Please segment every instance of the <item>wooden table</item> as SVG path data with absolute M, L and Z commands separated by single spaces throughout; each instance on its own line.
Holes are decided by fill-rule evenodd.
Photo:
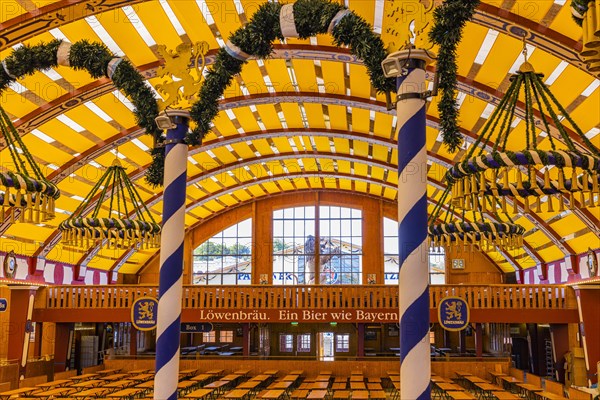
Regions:
M 331 379 L 331 375 L 321 374 L 317 376 L 315 380 L 318 381 L 329 381 Z
M 263 382 L 270 379 L 273 376 L 265 374 L 261 374 L 250 378 L 251 381 L 258 381 Z
M 134 384 L 134 382 L 126 379 L 122 379 L 124 380 L 113 381 L 113 382 L 106 383 L 101 387 L 116 389 L 123 389 Z
M 327 390 L 312 390 L 308 396 L 307 395 L 307 399 L 315 399 L 324 400 L 327 395 Z
M 333 399 L 337 399 L 346 400 L 351 398 L 351 392 L 346 390 L 337 390 L 339 391 L 335 391 L 334 390 Z
M 507 376 L 505 373 L 492 371 L 487 371 L 492 377 L 492 383 L 500 385 L 500 380 L 499 378 L 503 376 Z
M 78 383 L 82 381 L 91 380 L 89 379 L 95 378 L 99 376 L 99 374 L 95 373 L 89 373 L 87 374 L 79 375 L 68 378 L 72 381 L 76 383 Z
M 381 383 L 373 382 L 369 382 L 365 385 L 367 385 L 367 389 L 370 391 L 382 391 L 383 389 L 381 385 Z
M 501 400 L 520 400 L 521 398 L 514 394 L 504 391 L 493 391 L 492 394 L 496 399 Z
M 329 384 L 329 382 L 321 381 L 319 382 L 314 382 L 310 384 L 309 385 L 308 389 L 316 390 L 320 390 L 327 389 Z
M 251 395 L 252 395 L 256 392 L 256 388 L 262 383 L 259 381 L 254 381 L 248 380 L 250 381 L 243 382 L 237 385 L 235 389 L 247 389 L 249 390 Z
M 208 384 L 204 386 L 204 388 L 209 389 L 214 389 L 216 394 L 218 395 L 222 394 L 225 390 L 225 386 L 229 385 L 231 381 L 224 381 L 218 380 L 220 381 L 215 381 Z
M 294 370 L 289 372 L 289 375 L 303 375 L 304 371 L 305 370 Z
M 476 400 L 476 397 L 475 397 L 471 394 L 467 392 L 461 391 L 449 391 L 445 393 L 447 397 L 453 400 Z
M 224 371 L 223 369 L 214 369 L 212 370 L 207 371 L 204 373 L 208 374 L 220 376 Z
M 387 399 L 387 397 L 386 393 L 382 390 L 376 390 L 374 391 L 370 391 L 370 399 L 374 399 L 383 400 Z
M 475 387 L 475 389 L 480 395 L 479 397 L 491 398 L 492 396 L 492 392 L 495 391 L 501 391 L 501 388 L 486 382 L 482 383 L 476 382 L 478 383 L 474 383 Z
M 106 395 L 106 397 L 111 398 L 125 398 L 132 399 L 139 394 L 145 391 L 143 390 L 145 389 L 135 388 L 129 388 L 114 392 Z
M 518 388 L 520 394 L 524 397 L 530 400 L 534 400 L 535 398 L 535 393 L 545 391 L 540 387 L 532 384 L 522 383 L 518 383 L 514 385 Z
M 341 391 L 346 389 L 347 387 L 347 383 L 345 382 L 334 382 L 332 385 L 331 389 L 334 391 Z
M 294 382 L 288 381 L 278 381 L 273 383 L 267 388 L 270 390 L 283 390 L 287 391 L 292 384 Z
M 240 375 L 244 377 L 245 377 L 253 370 L 249 369 L 243 369 L 235 371 L 234 370 L 234 374 Z
M 125 373 L 120 373 L 118 374 L 114 374 L 101 377 L 100 379 L 107 381 L 113 381 L 122 380 L 130 375 Z M 137 375 L 139 374 L 135 374 L 133 375 Z
M 57 380 L 38 384 L 35 386 L 44 389 L 57 388 L 65 386 L 66 386 L 72 383 L 73 382 L 69 379 L 65 379 L 61 380 Z
M 516 384 L 520 384 L 524 382 L 523 381 L 511 376 L 502 376 L 500 378 L 503 384 L 504 389 L 507 390 L 514 391 L 514 388 Z
M 400 371 L 398 370 L 390 370 L 386 371 L 386 372 L 388 376 L 398 376 L 400 375 Z
M 127 380 L 130 380 L 136 382 L 144 382 L 150 380 L 154 378 L 154 374 L 152 373 L 146 373 L 144 374 L 140 374 L 128 377 Z
M 136 375 L 148 373 L 151 370 L 147 368 L 142 368 L 144 369 L 138 369 L 125 372 L 129 375 Z
M 262 374 L 272 376 L 276 376 L 279 372 L 279 370 L 268 370 L 263 372 L 262 373 Z
M 93 380 L 89 380 L 77 383 L 70 385 L 70 387 L 85 389 L 89 389 L 101 386 L 106 383 L 106 382 L 100 379 L 95 379 Z
M 289 381 L 294 382 L 301 376 L 297 374 L 289 374 L 280 379 L 283 381 Z
M 211 374 L 209 374 L 203 373 L 190 378 L 190 380 L 202 383 L 211 379 L 215 376 Z
M 244 399 L 249 398 L 249 390 L 239 389 L 235 389 L 225 393 L 222 397 L 222 398 L 229 399 Z
M 198 384 L 198 382 L 190 380 L 186 380 L 178 382 L 177 386 L 178 390 L 180 390 L 182 394 L 186 394 L 187 392 L 191 391 L 192 388 Z
M 441 390 L 444 391 L 463 391 L 464 389 L 460 386 L 456 384 L 452 383 L 437 383 L 435 386 Z
M 285 397 L 285 390 L 269 390 L 260 397 L 262 399 L 279 399 Z
M 179 376 L 184 379 L 195 375 L 197 371 L 197 369 L 185 369 L 187 370 L 183 370 L 179 371 Z
M 213 390 L 212 389 L 208 389 L 202 388 L 204 389 L 198 389 L 192 392 L 185 396 L 185 398 L 198 399 L 205 399 L 209 397 L 212 397 Z
M 359 390 L 355 391 L 352 391 L 352 399 L 361 400 L 365 400 L 369 399 L 369 392 L 364 390 Z
M 110 369 L 107 369 L 94 372 L 101 376 L 103 376 L 115 374 L 120 372 L 122 370 L 118 368 L 114 368 Z
M 72 393 L 76 392 L 76 389 L 72 388 L 64 387 L 57 387 L 59 388 L 54 388 L 49 390 L 38 392 L 36 392 L 32 394 L 34 397 L 48 399 L 54 397 L 63 397 Z
M 364 382 L 350 382 L 350 387 L 353 391 L 356 390 L 366 390 L 366 386 Z M 353 393 L 354 395 L 354 392 Z
M 70 395 L 71 397 L 80 398 L 86 398 L 90 397 L 95 398 L 100 398 L 105 396 L 105 394 L 109 393 L 111 390 L 107 388 L 92 388 L 94 389 L 90 389 L 75 393 L 74 393 Z
M 550 400 L 568 400 L 568 399 L 564 397 L 550 392 L 544 391 L 537 391 L 539 392 L 535 392 L 535 397 L 539 399 Z
M 451 383 L 445 379 L 445 378 L 437 376 L 432 376 L 431 378 L 431 382 L 436 383 Z
M 364 376 L 361 374 L 357 374 L 355 375 L 351 375 L 350 380 L 350 382 L 363 382 L 364 380 Z
M 15 396 L 19 397 L 20 395 L 29 396 L 33 393 L 33 392 L 41 390 L 39 388 L 35 387 L 25 387 L 12 390 L 11 390 L 0 393 L 0 400 L 7 400 L 11 398 L 11 396 Z

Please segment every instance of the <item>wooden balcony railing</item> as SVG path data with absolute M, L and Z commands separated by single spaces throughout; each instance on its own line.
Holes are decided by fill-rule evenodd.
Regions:
M 183 309 L 363 309 L 398 309 L 398 286 L 377 285 L 294 286 L 184 286 L 182 304 Z M 571 310 L 577 308 L 573 289 L 567 286 L 555 285 L 431 285 L 430 290 L 430 304 L 432 309 L 437 307 L 440 301 L 447 296 L 463 297 L 472 309 L 536 309 Z M 52 286 L 40 290 L 36 299 L 36 309 L 119 308 L 129 308 L 137 297 L 158 297 L 158 287 L 138 285 L 133 286 L 117 285 L 105 286 Z

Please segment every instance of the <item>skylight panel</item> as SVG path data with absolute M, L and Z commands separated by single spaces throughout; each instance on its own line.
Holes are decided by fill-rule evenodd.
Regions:
M 76 195 L 71 195 L 73 196 L 69 196 L 73 199 L 79 201 L 83 201 L 84 199 L 83 197 Z
M 57 165 L 53 164 L 46 164 L 47 167 L 53 170 L 57 170 L 60 168 Z
M 522 53 L 519 53 L 519 54 L 515 60 L 515 61 L 509 70 L 509 74 L 513 74 L 517 72 L 517 71 L 524 62 L 524 59 Z M 533 53 L 536 49 L 537 48 L 530 44 L 526 44 L 527 54 L 529 59 Z
M 227 116 L 232 120 L 233 120 L 237 119 L 234 113 L 231 109 L 226 109 L 225 111 Z
M 240 0 L 234 0 L 234 4 L 237 12 L 239 15 L 243 14 L 244 12 L 243 6 Z
M 600 129 L 595 127 L 593 128 L 584 135 L 590 140 L 595 137 L 600 133 Z
M 90 101 L 87 102 L 83 104 L 95 114 L 99 117 L 106 122 L 109 122 L 113 120 L 113 119 L 94 103 Z
M 117 44 L 106 30 L 101 24 L 95 16 L 90 16 L 85 18 L 85 19 L 88 24 L 92 29 L 109 49 L 112 53 L 119 57 L 123 57 L 124 53 Z
M 73 120 L 67 116 L 63 114 L 56 116 L 58 120 L 77 132 L 79 133 L 85 131 L 85 128 L 84 128 Z
M 567 67 L 568 65 L 569 64 L 565 61 L 561 61 L 555 69 L 548 77 L 544 83 L 547 85 L 552 85 L 558 78 Z
M 27 91 L 28 91 L 28 89 L 16 81 L 13 81 L 7 86 L 14 91 L 19 94 L 21 94 Z
M 456 106 L 459 110 L 460 109 L 467 96 L 466 97 L 466 93 L 462 92 L 461 92 L 457 95 L 456 102 Z
M 498 31 L 491 29 L 489 29 L 477 55 L 474 61 L 475 63 L 482 64 L 484 63 L 490 51 L 498 36 Z
M 92 160 L 88 162 L 88 164 L 98 169 L 102 169 L 104 167 L 95 161 L 93 160 Z
M 139 139 L 135 138 L 130 141 L 139 148 L 144 151 L 148 151 L 149 149 L 148 145 L 147 147 L 143 142 L 142 143 Z
M 53 81 L 56 81 L 62 79 L 64 78 L 57 72 L 54 69 L 50 68 L 51 69 L 43 70 L 41 72 Z
M 554 0 L 554 4 L 561 6 L 563 6 L 566 2 L 566 0 Z
M 118 152 L 117 151 L 116 149 L 112 149 L 111 151 L 110 149 L 110 153 L 116 156 L 121 159 L 125 159 L 126 158 L 122 153 Z
M 149 47 L 156 45 L 156 43 L 154 39 L 141 20 L 135 11 L 131 6 L 122 7 L 122 11 L 126 14 L 126 16 L 138 33 Z
M 600 80 L 596 79 L 580 94 L 585 97 L 589 97 L 600 85 Z
M 481 114 L 480 118 L 486 119 L 490 117 L 490 116 L 493 112 L 495 108 L 495 106 L 491 104 L 488 104 Z
M 186 33 L 185 30 L 177 18 L 175 14 L 168 3 L 167 0 L 160 0 L 159 2 L 178 35 L 182 36 Z
M 190 163 L 194 165 L 198 165 L 199 164 L 193 157 L 189 156 L 187 159 Z
M 67 37 L 65 36 L 59 28 L 49 29 L 49 33 L 56 39 L 67 41 L 68 41 Z
M 211 13 L 207 4 L 205 0 L 196 0 L 196 4 L 197 4 L 205 20 L 208 25 L 214 25 L 215 23 Z
M 131 101 L 118 90 L 116 90 L 112 92 L 114 96 L 126 106 L 129 110 L 133 112 L 135 109 L 135 108 Z
M 42 140 L 47 143 L 52 143 L 56 140 L 37 129 L 35 129 L 31 131 L 31 134 Z
M 382 30 L 383 13 L 384 7 L 384 0 L 376 0 L 375 7 L 374 20 L 373 27 L 373 31 L 378 34 L 381 34 Z

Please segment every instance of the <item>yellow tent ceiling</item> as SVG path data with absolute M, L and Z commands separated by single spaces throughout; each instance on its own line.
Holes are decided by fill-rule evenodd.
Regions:
M 334 47 L 328 35 L 305 40 L 293 39 L 277 44 L 272 58 L 264 61 L 250 60 L 226 92 L 213 131 L 206 137 L 202 147 L 190 149 L 186 223 L 189 229 L 222 209 L 278 192 L 311 189 L 353 190 L 391 201 L 397 201 L 395 113 L 386 110 L 384 97 L 371 90 L 365 68 L 344 49 Z M 24 141 L 49 178 L 58 184 L 63 196 L 57 201 L 58 217 L 46 224 L 3 224 L 1 249 L 18 248 L 20 253 L 108 270 L 122 264 L 120 272 L 136 273 L 155 253 L 144 249 L 133 253 L 120 250 L 82 251 L 61 244 L 56 227 L 73 211 L 114 158 L 115 147 L 158 222 L 161 218 L 162 192 L 145 184 L 142 176 L 151 159 L 147 153 L 153 142 L 135 125 L 130 102 L 105 79 L 94 80 L 85 72 L 59 67 L 22 79 L 2 94 L 1 103 L 24 136 Z M 458 52 L 460 122 L 463 133 L 475 137 L 507 86 L 508 78 L 521 63 L 522 35 L 527 34 L 530 60 L 538 72 L 544 73 L 547 84 L 596 146 L 600 146 L 600 93 L 598 76 L 587 72 L 576 51 L 581 48 L 581 29 L 570 19 L 569 2 L 531 1 L 525 3 L 512 0 L 497 4 L 482 2 L 472 22 L 467 24 Z M 60 38 L 73 42 L 83 39 L 102 41 L 117 55 L 128 57 L 153 86 L 160 82 L 154 76 L 159 62 L 156 46 L 161 43 L 172 49 L 183 41 L 207 41 L 213 52 L 253 15 L 258 3 L 245 0 L 214 0 L 106 1 L 98 7 L 81 0 L 57 1 L 3 0 L 3 12 L 0 18 L 0 60 L 8 56 L 14 47 Z M 527 228 L 525 248 L 515 252 L 490 255 L 505 272 L 600 247 L 598 208 L 517 216 L 516 221 Z M 432 203 L 438 200 L 443 190 L 443 175 L 448 165 L 458 160 L 464 153 L 451 154 L 441 145 L 436 98 L 428 103 L 429 196 Z M 387 28 L 395 23 L 389 15 L 394 2 L 370 0 L 345 0 L 346 5 L 371 23 L 387 45 L 395 40 Z M 0 145 L 0 163 L 9 159 L 4 143 Z M 512 150 L 524 147 L 517 139 L 509 145 Z M 540 147 L 549 146 L 542 135 Z M 514 129 L 524 131 L 524 123 Z

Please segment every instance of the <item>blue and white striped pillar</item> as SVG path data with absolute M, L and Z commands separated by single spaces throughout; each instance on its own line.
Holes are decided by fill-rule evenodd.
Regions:
M 166 153 L 164 175 L 163 217 L 161 237 L 159 295 L 157 318 L 156 371 L 154 383 L 154 400 L 166 400 L 177 399 L 177 391 L 180 350 L 180 328 L 182 293 L 183 258 L 185 224 L 186 171 L 188 152 L 188 147 L 183 141 L 188 130 L 189 112 L 182 110 L 169 110 L 168 115 L 161 113 L 157 119 L 157 124 L 162 128 L 169 126 L 168 119 L 172 123 L 167 131 L 165 145 Z
M 429 334 L 429 285 L 427 227 L 427 165 L 425 100 L 423 95 L 426 90 L 425 69 L 427 64 L 432 61 L 427 52 L 417 49 L 412 49 L 393 53 L 387 57 L 382 64 L 386 77 L 397 77 L 398 158 L 399 178 L 398 185 L 400 270 L 399 275 L 400 333 L 400 369 L 401 399 L 420 400 L 431 399 L 430 380 L 431 368 Z

